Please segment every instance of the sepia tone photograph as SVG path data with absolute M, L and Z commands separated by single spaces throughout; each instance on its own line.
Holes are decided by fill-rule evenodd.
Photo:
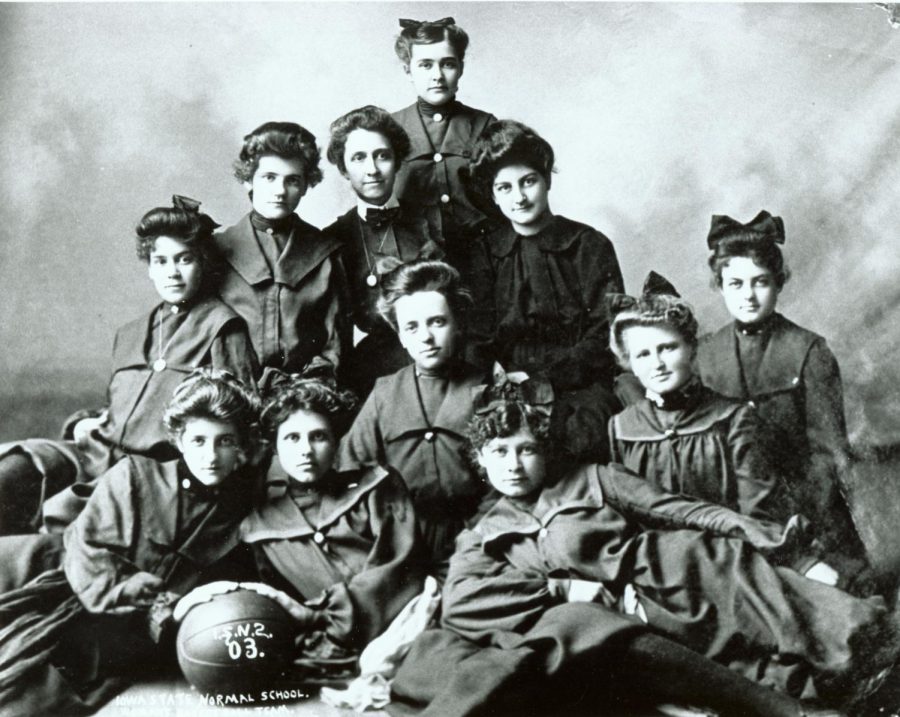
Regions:
M 0 668 L 0 715 L 187 716 L 269 711 L 306 717 L 532 715 L 763 716 L 900 715 L 900 536 L 900 365 L 900 288 L 900 6 L 885 3 L 510 2 L 0 3 Z

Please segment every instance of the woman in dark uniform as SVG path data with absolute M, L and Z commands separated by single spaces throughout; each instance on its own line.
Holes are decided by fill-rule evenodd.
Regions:
M 807 515 L 831 554 L 830 558 L 841 574 L 851 576 L 865 568 L 865 553 L 846 502 L 844 483 L 851 466 L 839 367 L 824 338 L 787 319 L 776 311 L 778 297 L 790 274 L 779 248 L 785 237 L 782 219 L 763 211 L 745 225 L 725 216 L 713 216 L 708 241 L 710 252 L 709 262 L 714 281 L 735 321 L 701 340 L 697 356 L 702 382 L 725 396 L 752 403 L 762 420 L 763 446 L 783 474 L 792 504 L 789 510 Z
M 436 21 L 400 20 L 401 32 L 395 43 L 395 51 L 418 96 L 416 102 L 393 115 L 409 136 L 412 147 L 399 170 L 396 192 L 398 198 L 411 204 L 437 210 L 440 221 L 439 234 L 448 253 L 448 259 L 453 266 L 468 252 L 467 241 L 479 234 L 487 217 L 472 202 L 465 191 L 464 180 L 475 141 L 484 129 L 495 117 L 489 113 L 467 106 L 456 99 L 470 37 L 450 16 Z
M 811 715 L 795 698 L 842 702 L 857 699 L 873 686 L 868 677 L 885 673 L 898 651 L 897 630 L 882 598 L 862 599 L 802 577 L 787 566 L 805 560 L 806 542 L 793 521 L 788 528 L 735 513 L 723 507 L 666 493 L 618 466 L 583 465 L 571 471 L 558 471 L 544 392 L 527 381 L 514 386 L 509 381 L 482 393 L 469 432 L 473 456 L 500 497 L 474 528 L 460 534 L 443 592 L 441 629 L 421 634 L 392 686 L 400 701 L 430 703 L 424 715 L 514 714 L 630 713 L 620 700 L 628 694 L 650 701 L 675 701 L 708 707 L 727 715 Z
M 472 415 L 472 390 L 484 382 L 485 373 L 458 359 L 462 332 L 461 319 L 470 300 L 457 271 L 444 262 L 422 261 L 401 266 L 383 278 L 381 308 L 383 316 L 389 321 L 414 363 L 389 376 L 379 378 L 342 444 L 339 461 L 343 470 L 377 464 L 394 467 L 407 482 L 423 535 L 431 574 L 443 575 L 456 536 L 477 509 L 484 491 L 481 483 L 460 455 L 466 425 Z
M 43 522 L 49 529 L 62 530 L 78 513 L 91 490 L 86 485 L 126 455 L 145 455 L 161 461 L 178 457 L 161 419 L 175 387 L 195 368 L 205 366 L 226 369 L 252 386 L 258 374 L 258 365 L 244 321 L 215 295 L 223 264 L 213 239 L 214 220 L 199 211 L 199 203 L 176 195 L 173 207 L 158 207 L 144 214 L 136 229 L 137 254 L 148 266 L 148 271 L 162 302 L 145 316 L 118 329 L 113 348 L 113 370 L 108 390 L 108 407 L 101 412 L 82 412 L 69 419 L 65 440 L 30 439 L 0 446 L 0 534 L 31 533 Z M 49 505 L 43 502 L 55 495 Z
M 510 369 L 549 379 L 561 403 L 556 415 L 567 427 L 565 434 L 571 451 L 584 459 L 607 460 L 608 454 L 606 429 L 608 418 L 621 407 L 611 393 L 616 364 L 608 344 L 607 294 L 623 292 L 623 281 L 613 245 L 603 234 L 584 224 L 553 214 L 548 203 L 555 154 L 550 144 L 531 129 L 512 120 L 492 123 L 477 143 L 471 169 L 475 191 L 498 207 L 507 221 L 504 226 L 473 245 L 463 275 L 475 298 L 470 320 L 467 358 L 476 365 L 487 368 L 495 361 Z

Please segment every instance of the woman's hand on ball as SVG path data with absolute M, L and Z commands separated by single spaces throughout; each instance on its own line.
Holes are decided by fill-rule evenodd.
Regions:
M 231 592 L 237 590 L 241 587 L 237 582 L 229 581 L 215 581 L 196 588 L 180 599 L 175 607 L 173 614 L 173 618 L 176 622 L 180 622 L 191 608 L 197 605 L 207 602 L 217 595 Z
M 274 601 L 287 612 L 304 628 L 313 626 L 316 616 L 316 611 L 304 605 L 291 597 L 284 592 L 266 584 L 253 582 L 241 582 L 238 587 L 251 590 Z

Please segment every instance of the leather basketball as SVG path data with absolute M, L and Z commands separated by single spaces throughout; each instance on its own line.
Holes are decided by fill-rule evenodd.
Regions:
M 206 692 L 229 693 L 263 690 L 283 683 L 290 672 L 296 625 L 288 613 L 274 601 L 250 590 L 242 589 L 215 596 L 209 601 L 192 607 L 182 621 L 176 639 L 178 661 L 185 678 L 198 689 Z

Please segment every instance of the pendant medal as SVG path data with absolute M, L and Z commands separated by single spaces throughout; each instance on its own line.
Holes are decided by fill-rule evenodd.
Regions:
M 162 358 L 158 358 L 153 362 L 152 367 L 155 372 L 159 372 L 163 371 L 166 367 L 166 361 Z
M 378 283 L 378 278 L 374 273 L 370 273 L 366 278 L 366 284 L 370 287 L 374 288 Z

